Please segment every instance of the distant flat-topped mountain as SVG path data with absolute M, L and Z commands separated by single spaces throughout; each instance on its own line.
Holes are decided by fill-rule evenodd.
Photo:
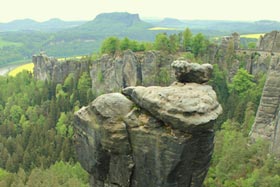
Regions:
M 29 30 L 38 31 L 57 31 L 63 29 L 65 29 L 78 26 L 84 23 L 86 21 L 64 21 L 57 18 L 54 18 L 44 22 L 38 22 L 34 20 L 30 19 L 26 19 L 16 20 L 6 23 L 0 23 L 0 32 L 17 31 Z
M 157 24 L 159 25 L 157 26 L 170 27 L 185 27 L 186 25 L 187 24 L 178 19 L 170 18 L 165 18 Z
M 134 26 L 132 25 L 137 24 L 143 22 L 141 21 L 138 14 L 132 14 L 124 12 L 116 12 L 114 13 L 104 13 L 97 15 L 95 19 L 92 21 L 95 23 L 102 23 L 106 22 L 115 23 L 122 23 L 126 26 Z
M 107 35 L 108 34 L 119 35 L 119 33 L 125 33 L 135 31 L 135 32 L 141 30 L 147 30 L 147 28 L 152 27 L 152 25 L 148 23 L 143 21 L 140 19 L 138 14 L 132 14 L 124 12 L 116 12 L 112 13 L 104 13 L 97 15 L 95 19 L 77 27 L 72 30 L 88 31 L 92 31 L 95 32 L 99 34 L 103 34 Z
M 60 40 L 78 40 L 76 39 L 85 40 L 93 40 L 98 41 L 102 40 L 107 37 L 111 36 L 122 37 L 128 37 L 132 39 L 139 40 L 152 40 L 155 34 L 147 29 L 153 27 L 153 25 L 149 23 L 145 22 L 140 19 L 138 14 L 132 14 L 125 12 L 115 12 L 113 13 L 104 13 L 97 15 L 94 19 L 83 24 L 79 26 L 64 30 L 57 33 L 56 38 Z

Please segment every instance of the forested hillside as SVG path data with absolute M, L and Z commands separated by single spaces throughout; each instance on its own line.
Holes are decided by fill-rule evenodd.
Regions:
M 73 122 L 73 115 L 75 110 L 80 107 L 79 98 L 84 97 L 83 91 L 91 88 L 91 84 L 89 76 L 86 72 L 78 79 L 74 79 L 71 75 L 65 80 L 65 84 L 61 85 L 53 85 L 47 82 L 35 81 L 31 73 L 23 72 L 14 77 L 0 77 L 0 93 L 1 97 L 0 102 L 0 153 L 1 157 L 0 168 L 0 186 L 20 186 L 24 185 L 29 186 L 85 186 L 88 182 L 87 175 L 76 162 L 73 144 L 73 129 L 71 125 Z M 84 102 L 87 102 L 93 98 L 90 98 Z
M 73 116 L 75 111 L 86 105 L 102 92 L 96 93 L 90 74 L 90 68 L 83 73 L 76 75 L 70 73 L 62 83 L 55 83 L 47 80 L 45 81 L 35 80 L 32 74 L 28 72 L 23 72 L 14 77 L 0 77 L 0 186 L 88 186 L 88 176 L 77 162 L 74 149 L 73 133 Z M 236 53 L 234 49 L 234 43 L 230 42 L 226 47 L 221 47 L 209 41 L 204 34 L 193 34 L 188 28 L 177 34 L 157 34 L 153 42 L 138 42 L 134 38 L 110 37 L 104 40 L 100 49 L 101 53 L 106 53 L 117 59 L 125 50 L 130 49 L 135 52 L 145 52 L 149 50 L 156 50 L 165 55 L 172 55 L 192 62 L 205 63 L 212 63 L 214 67 L 214 72 L 210 83 L 217 93 L 219 101 L 223 107 L 223 113 L 215 127 L 216 129 L 215 148 L 210 169 L 204 185 L 208 187 L 226 186 L 230 187 L 234 186 L 238 187 L 259 186 L 276 187 L 280 185 L 280 163 L 273 154 L 268 154 L 268 143 L 263 140 L 258 140 L 252 144 L 249 137 L 249 132 L 254 121 L 266 77 L 266 73 L 249 74 L 245 67 L 248 62 L 247 54 Z M 170 85 L 170 75 L 165 71 L 160 71 L 153 77 L 158 85 Z M 94 64 L 101 54 L 95 54 L 84 59 L 88 63 Z M 39 38 L 37 45 L 26 48 L 28 54 L 34 53 L 33 49 L 41 46 Z M 37 37 L 48 41 L 47 35 L 37 33 Z M 97 75 L 101 84 L 104 78 L 102 72 Z M 15 40 L 10 43 L 11 48 L 18 45 Z M 12 36 L 16 37 L 16 33 L 6 33 L 6 36 Z M 35 35 L 25 32 L 27 38 Z M 26 40 L 19 35 L 19 40 Z M 37 41 L 35 36 L 32 41 Z M 238 60 L 240 64 L 234 64 Z

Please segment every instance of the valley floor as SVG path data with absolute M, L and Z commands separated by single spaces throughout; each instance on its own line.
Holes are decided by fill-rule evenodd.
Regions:
M 2 76 L 6 74 L 10 71 L 20 65 L 6 65 L 8 66 L 0 67 L 0 75 Z

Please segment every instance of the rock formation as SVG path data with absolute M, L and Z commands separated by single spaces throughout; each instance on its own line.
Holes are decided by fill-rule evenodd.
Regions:
M 258 42 L 257 49 L 262 51 L 279 52 L 280 52 L 280 32 L 278 31 L 272 31 L 272 32 L 265 34 L 263 37 L 261 36 Z
M 71 73 L 74 73 L 78 77 L 81 73 L 89 70 L 89 64 L 90 63 L 85 60 L 66 59 L 62 61 L 58 61 L 56 58 L 50 57 L 42 53 L 41 54 L 33 56 L 32 61 L 34 64 L 34 75 L 35 79 L 40 80 L 46 80 L 51 81 L 54 83 L 63 83 L 64 79 Z
M 135 87 L 127 87 L 120 93 L 111 93 L 100 96 L 86 107 L 84 107 L 75 113 L 75 132 L 76 148 L 78 159 L 83 167 L 89 172 L 91 186 L 100 187 L 200 187 L 206 175 L 209 165 L 213 149 L 213 141 L 214 135 L 213 126 L 216 119 L 222 111 L 221 107 L 217 101 L 216 94 L 210 86 L 196 83 L 195 79 L 190 79 L 190 74 L 194 74 L 200 80 L 207 81 L 205 77 L 201 78 L 198 75 L 210 75 L 212 70 L 211 65 L 206 65 L 207 68 L 181 61 L 176 61 L 172 66 L 177 70 L 187 65 L 191 69 L 180 74 L 181 79 L 169 86 L 165 87 L 156 86 L 146 87 L 139 86 Z M 206 71 L 201 74 L 201 69 Z
M 240 45 L 240 35 L 238 33 L 234 32 L 231 36 L 224 36 L 222 39 L 221 46 L 220 46 L 221 48 L 226 50 L 227 49 L 229 45 L 232 45 L 229 43 L 232 43 L 233 47 L 236 51 L 236 49 L 239 49 Z
M 142 85 L 146 86 L 153 85 L 167 85 L 176 79 L 172 75 L 171 77 L 173 71 L 170 65 L 174 59 L 174 56 L 170 55 L 163 55 L 162 53 L 154 51 L 150 51 L 142 53 L 135 53 L 130 50 L 126 50 L 123 54 L 116 56 L 108 55 L 104 55 L 99 59 L 92 63 L 91 73 L 93 89 L 100 93 L 103 92 L 107 93 L 116 91 L 120 91 L 120 89 L 125 87 L 132 86 Z
M 235 53 L 240 56 L 238 60 L 234 59 L 231 63 L 233 65 L 229 68 L 229 81 L 235 75 L 241 64 L 241 62 L 245 63 L 245 67 L 250 74 L 258 76 L 261 74 L 266 74 L 266 80 L 265 85 L 263 89 L 262 95 L 255 120 L 250 133 L 251 138 L 255 140 L 259 138 L 267 140 L 271 143 L 271 152 L 280 157 L 280 134 L 279 119 L 280 97 L 280 59 L 279 61 L 280 53 L 280 35 L 278 31 L 273 31 L 273 32 L 265 34 L 265 36 L 260 38 L 258 45 L 256 50 L 235 50 Z M 224 38 L 220 47 L 225 50 L 228 46 L 230 41 L 233 41 L 232 36 Z
M 271 60 L 270 65 L 262 95 L 257 114 L 256 118 L 251 131 L 251 137 L 255 139 L 260 138 L 266 139 L 272 142 L 273 146 L 275 148 L 280 146 L 280 142 L 278 141 L 280 134 L 276 134 L 279 132 L 278 121 L 279 117 L 278 116 L 280 104 L 280 61 L 279 57 L 275 56 Z M 280 156 L 279 148 L 272 151 Z
M 276 116 L 274 130 L 273 134 L 273 138 L 271 150 L 279 159 L 280 155 L 280 112 L 279 110 Z
M 168 85 L 175 80 L 172 69 L 170 65 L 176 56 L 166 55 L 159 52 L 151 51 L 140 53 L 135 53 L 130 50 L 127 50 L 121 54 L 115 55 L 104 55 L 96 61 L 91 62 L 88 60 L 83 60 L 67 59 L 63 61 L 58 61 L 57 59 L 49 57 L 44 54 L 35 55 L 33 56 L 34 70 L 34 78 L 41 80 L 48 80 L 57 83 L 62 83 L 69 73 L 73 73 L 77 76 L 81 75 L 81 72 L 90 71 L 93 90 L 98 93 L 107 93 L 116 91 L 120 91 L 121 88 L 129 86 L 143 85 L 147 86 L 152 85 Z
M 180 82 L 189 82 L 202 83 L 206 82 L 210 79 L 213 68 L 212 65 L 208 64 L 198 65 L 200 64 L 190 63 L 186 62 L 188 61 L 184 61 L 180 60 L 182 61 L 176 61 L 172 63 L 172 67 L 175 69 L 175 73 L 176 79 Z
M 265 74 L 268 72 L 271 60 L 271 53 L 264 52 L 258 51 L 259 52 L 255 52 L 249 53 L 250 54 L 246 55 L 247 57 L 248 58 L 244 61 L 248 63 L 246 63 L 246 68 L 249 73 L 253 75 L 257 75 L 261 73 L 261 74 Z

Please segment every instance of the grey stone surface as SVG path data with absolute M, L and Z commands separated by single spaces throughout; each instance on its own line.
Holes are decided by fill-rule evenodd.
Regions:
M 231 46 L 231 42 L 233 44 L 233 48 L 235 49 L 239 49 L 240 45 L 240 35 L 237 33 L 235 32 L 233 33 L 229 36 L 224 36 L 222 39 L 220 46 L 223 50 L 226 50 L 229 46 L 230 44 Z
M 35 79 L 40 80 L 46 80 L 51 81 L 55 83 L 63 83 L 64 79 L 71 73 L 74 73 L 75 76 L 79 76 L 81 73 L 89 70 L 89 64 L 87 61 L 71 59 L 67 59 L 60 61 L 59 62 L 56 58 L 50 57 L 44 54 L 40 54 L 38 55 L 34 55 L 32 59 L 32 61 L 34 64 L 34 75 Z
M 50 77 L 51 79 L 53 73 L 52 72 L 54 64 L 57 63 L 57 60 L 53 58 L 50 58 L 43 54 L 38 54 L 40 55 L 34 55 L 32 59 L 32 61 L 34 64 L 34 76 L 36 79 L 43 80 L 50 80 Z
M 215 119 L 220 115 L 222 111 L 221 107 L 217 101 L 216 95 L 211 86 L 206 85 L 202 85 L 194 83 L 187 84 L 179 83 L 178 82 L 168 87 L 160 87 L 156 86 L 146 87 L 128 87 L 123 90 L 123 94 L 127 95 L 135 104 L 148 111 L 154 116 L 159 119 L 166 122 L 170 125 L 175 129 L 179 129 L 183 131 L 187 131 L 191 129 L 195 129 L 196 126 L 201 126 L 201 124 L 206 124 Z
M 81 164 L 91 175 L 91 182 L 93 187 L 102 187 L 106 184 L 109 186 L 113 186 L 113 184 L 119 184 L 115 186 L 129 186 L 131 176 L 134 165 L 132 158 L 130 141 L 128 135 L 126 125 L 123 120 L 124 117 L 131 109 L 134 104 L 121 94 L 117 93 L 113 93 L 100 96 L 88 106 L 83 108 L 76 113 L 76 148 L 79 160 Z
M 280 142 L 278 141 L 279 137 L 278 122 L 278 116 L 280 100 L 280 61 L 279 57 L 275 56 L 271 59 L 269 70 L 263 91 L 260 103 L 258 109 L 254 124 L 253 125 L 250 134 L 253 139 L 262 138 L 268 140 L 272 143 L 275 148 L 279 146 Z M 274 152 L 280 156 L 280 152 Z M 279 151 L 278 147 L 275 151 Z
M 78 159 L 83 167 L 90 173 L 91 187 L 111 187 L 115 186 L 122 187 L 200 187 L 207 173 L 213 149 L 213 141 L 214 137 L 213 126 L 215 120 L 221 112 L 221 108 L 216 99 L 216 95 L 210 86 L 193 83 L 187 84 L 179 83 L 175 83 L 168 87 L 131 87 L 127 88 L 123 91 L 128 98 L 123 95 L 118 93 L 106 94 L 99 97 L 88 106 L 81 109 L 75 115 L 75 136 Z
M 258 42 L 257 49 L 262 51 L 279 52 L 280 52 L 280 32 L 278 31 L 273 31 L 269 33 L 267 33 L 263 36 L 261 36 Z
M 81 76 L 82 72 L 89 71 L 92 79 L 92 84 L 93 90 L 98 96 L 101 93 L 109 93 L 119 91 L 125 87 L 143 85 L 147 86 L 152 85 L 169 85 L 176 79 L 173 75 L 173 70 L 170 65 L 176 57 L 175 55 L 166 55 L 159 52 L 153 51 L 135 53 L 130 50 L 127 50 L 122 53 L 114 55 L 104 55 L 91 63 L 88 59 L 82 60 L 68 59 L 60 61 L 54 58 L 49 57 L 44 54 L 35 55 L 33 56 L 34 70 L 34 75 L 36 79 L 53 81 L 55 83 L 62 83 L 69 73 L 73 73 L 77 76 Z
M 128 50 L 114 56 L 110 55 L 104 55 L 99 59 L 92 63 L 91 73 L 93 89 L 100 93 L 102 92 L 105 93 L 120 91 L 123 87 L 143 85 L 147 86 L 152 85 L 169 85 L 175 80 L 174 76 L 169 76 L 173 74 L 173 70 L 170 65 L 173 61 L 175 57 L 171 55 L 164 55 L 159 52 L 153 51 L 135 53 L 130 50 Z M 163 71 L 167 75 L 168 80 L 169 81 L 165 82 L 160 79 Z
M 277 157 L 280 157 L 280 113 L 279 111 L 276 117 L 275 122 L 274 134 L 273 138 L 272 151 Z
M 211 64 L 202 64 L 202 65 L 195 63 L 190 63 L 184 60 L 175 60 L 171 65 L 175 70 L 175 74 L 177 81 L 184 83 L 188 83 L 192 82 L 197 83 L 203 83 L 208 82 L 211 77 L 211 73 L 212 75 L 213 68 Z

